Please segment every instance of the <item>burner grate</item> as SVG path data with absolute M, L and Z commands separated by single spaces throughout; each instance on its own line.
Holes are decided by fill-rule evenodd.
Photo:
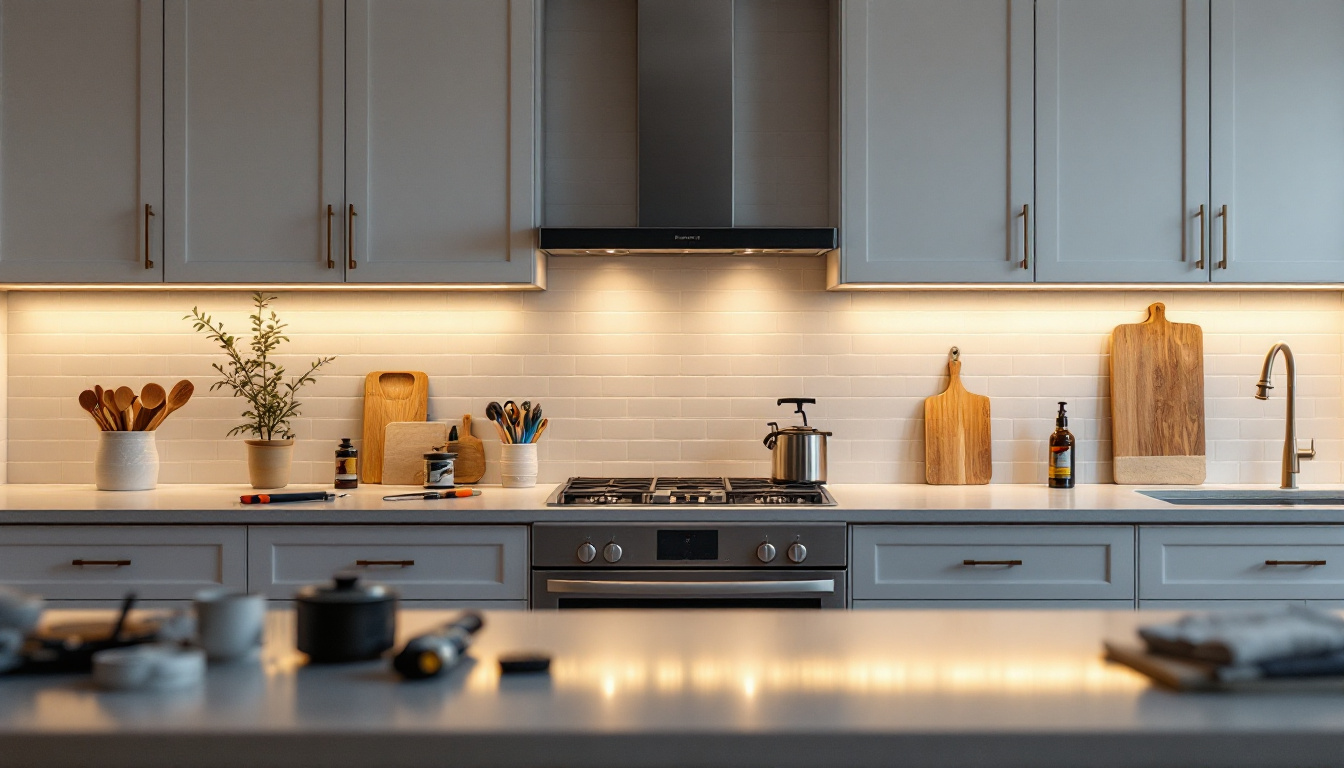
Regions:
M 708 504 L 832 506 L 835 502 L 821 485 L 810 484 L 776 484 L 765 478 L 732 478 L 712 477 L 690 478 L 603 478 L 575 477 L 567 481 L 557 494 L 556 501 L 559 505 L 698 505 Z

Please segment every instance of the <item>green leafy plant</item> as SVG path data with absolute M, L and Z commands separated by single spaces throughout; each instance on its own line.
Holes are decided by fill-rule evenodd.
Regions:
M 228 435 L 249 433 L 263 440 L 293 438 L 288 419 L 300 414 L 296 397 L 298 390 L 306 384 L 315 382 L 314 374 L 323 366 L 333 361 L 335 357 L 322 357 L 313 362 L 305 373 L 285 381 L 285 368 L 269 359 L 282 343 L 290 340 L 283 332 L 287 325 L 281 322 L 270 306 L 278 297 L 256 292 L 252 295 L 255 311 L 250 317 L 252 334 L 249 357 L 240 350 L 237 339 L 225 331 L 223 325 L 195 307 L 183 319 L 191 321 L 196 332 L 204 333 L 221 347 L 228 358 L 227 364 L 216 363 L 211 366 L 223 377 L 211 385 L 210 390 L 228 388 L 234 397 L 244 398 L 251 406 L 241 415 L 250 420 L 231 429 Z

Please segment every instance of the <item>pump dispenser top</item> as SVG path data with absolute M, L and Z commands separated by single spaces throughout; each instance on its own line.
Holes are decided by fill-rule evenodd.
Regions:
M 1066 411 L 1065 412 L 1066 401 L 1059 401 L 1059 409 L 1056 420 L 1056 426 L 1059 428 L 1063 428 L 1067 427 L 1068 423 Z

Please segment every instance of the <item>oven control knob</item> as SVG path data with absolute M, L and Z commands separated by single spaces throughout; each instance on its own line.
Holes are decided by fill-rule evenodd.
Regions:
M 623 551 L 620 545 L 613 542 L 607 544 L 603 551 L 603 556 L 608 563 L 615 563 L 619 561 L 623 555 Z
M 597 551 L 594 545 L 588 542 L 584 542 L 577 550 L 576 554 L 579 561 L 583 563 L 591 563 L 596 557 Z
M 801 563 L 807 558 L 807 550 L 805 546 L 795 541 L 788 549 L 787 553 L 789 560 L 795 563 Z
M 767 542 L 760 545 L 756 551 L 757 557 L 761 562 L 766 563 L 773 561 L 776 555 L 776 550 L 775 546 Z

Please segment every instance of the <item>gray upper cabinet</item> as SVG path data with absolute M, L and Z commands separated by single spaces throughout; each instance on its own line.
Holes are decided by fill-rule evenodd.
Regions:
M 1212 278 L 1218 282 L 1344 282 L 1344 4 L 1336 0 L 1214 0 L 1212 15 L 1212 241 L 1216 263 Z
M 344 207 L 344 2 L 340 0 L 167 0 L 165 7 L 165 279 L 169 282 L 339 282 L 343 279 L 342 214 Z
M 161 210 L 162 3 L 158 0 L 5 0 L 0 3 L 0 249 L 0 280 L 7 282 L 120 283 L 161 281 Z
M 1123 2 L 1095 2 L 1091 0 L 1038 0 L 1036 12 L 1036 279 L 1040 282 L 1207 282 L 1209 235 L 1203 227 L 1209 220 L 1209 3 L 1184 0 L 1127 0 Z
M 383 283 L 448 282 L 538 285 L 543 275 L 533 232 L 538 220 L 536 131 L 537 27 L 536 0 L 436 0 L 348 0 L 347 214 L 353 209 L 353 249 L 348 255 L 346 281 Z
M 1030 241 L 1033 200 L 1033 4 L 1026 0 L 845 0 L 840 9 L 842 242 L 840 253 L 831 255 L 832 284 L 935 282 L 1031 282 L 1034 260 Z

